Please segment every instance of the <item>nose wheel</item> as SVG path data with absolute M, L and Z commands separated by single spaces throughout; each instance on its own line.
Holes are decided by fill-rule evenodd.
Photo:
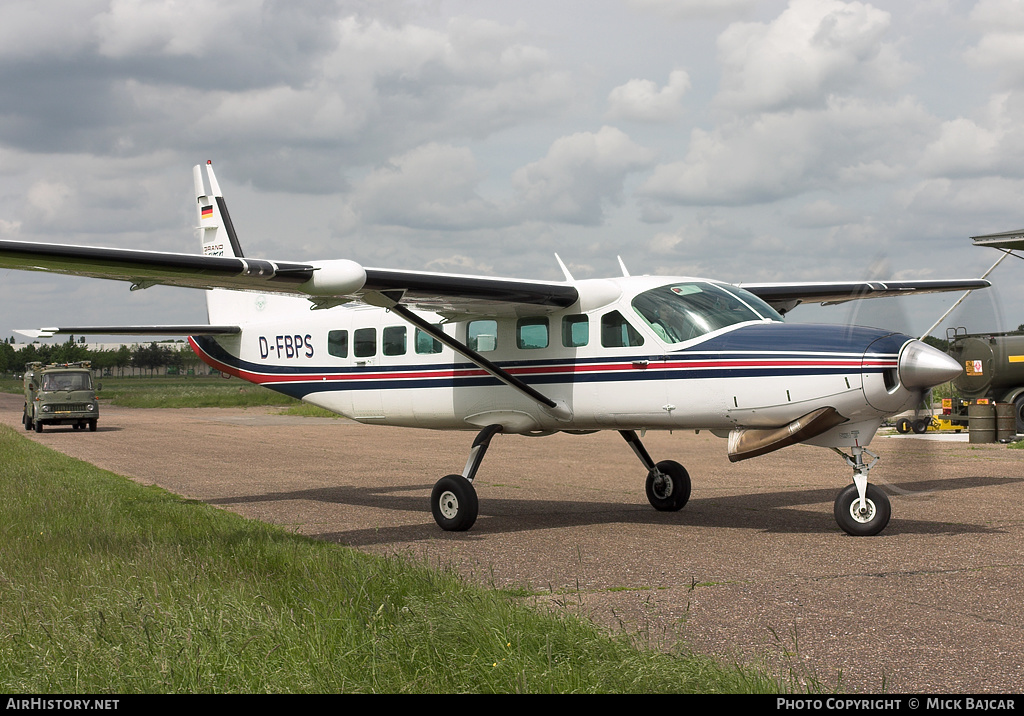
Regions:
M 849 485 L 840 492 L 834 504 L 834 515 L 837 522 L 844 531 L 853 536 L 871 536 L 880 533 L 888 524 L 891 514 L 891 506 L 888 498 L 882 490 L 873 484 L 867 484 L 865 497 L 861 499 L 856 485 Z
M 852 455 L 847 455 L 837 448 L 833 448 L 854 470 L 854 484 L 848 486 L 839 493 L 834 504 L 834 514 L 837 524 L 848 534 L 855 536 L 871 536 L 879 534 L 887 525 L 891 516 L 891 506 L 887 495 L 878 487 L 867 482 L 868 473 L 878 460 L 878 456 L 859 446 L 852 448 Z M 872 459 L 867 462 L 863 461 L 865 453 Z

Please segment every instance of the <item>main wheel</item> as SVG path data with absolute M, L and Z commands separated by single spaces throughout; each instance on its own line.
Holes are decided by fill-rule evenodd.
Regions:
M 649 472 L 646 483 L 646 493 L 651 506 L 660 511 L 677 511 L 683 508 L 690 497 L 691 489 L 691 481 L 687 471 L 682 465 L 674 461 L 663 461 L 656 464 L 656 469 Z
M 906 418 L 902 418 L 897 421 L 896 425 L 896 429 L 898 433 L 902 434 L 906 434 L 910 432 L 912 428 L 910 420 Z
M 834 515 L 837 522 L 844 531 L 853 536 L 869 536 L 879 534 L 887 525 L 891 516 L 891 507 L 888 497 L 881 489 L 872 484 L 867 485 L 864 508 L 862 509 L 856 485 L 852 484 L 841 490 L 835 501 Z
M 449 475 L 440 479 L 434 486 L 431 496 L 431 505 L 432 513 L 437 524 L 446 531 L 466 531 L 475 523 L 478 513 L 478 498 L 472 483 L 461 475 Z
M 926 433 L 931 421 L 928 418 L 916 419 L 912 424 L 914 434 L 922 434 Z

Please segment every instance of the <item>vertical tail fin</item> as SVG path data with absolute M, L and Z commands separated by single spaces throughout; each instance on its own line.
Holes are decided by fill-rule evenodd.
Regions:
M 200 165 L 194 166 L 193 175 L 197 202 L 198 222 L 204 255 L 244 257 L 241 247 L 239 242 L 224 199 L 214 173 L 211 161 L 207 161 L 206 167 L 210 188 L 209 194 L 206 190 Z
M 193 175 L 197 204 L 198 230 L 204 255 L 245 258 L 243 253 L 210 161 L 206 162 L 206 170 L 209 186 L 209 193 L 205 186 L 201 165 L 194 166 Z M 242 294 L 220 289 L 211 289 L 206 294 L 208 320 L 212 323 L 226 320 L 238 323 L 247 316 L 251 302 Z

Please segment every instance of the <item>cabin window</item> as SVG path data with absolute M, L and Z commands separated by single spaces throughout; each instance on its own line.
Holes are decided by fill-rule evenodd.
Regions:
M 589 320 L 588 316 L 579 314 L 562 317 L 562 345 L 565 347 L 582 347 L 587 345 L 589 341 Z
M 547 347 L 549 340 L 548 319 L 544 317 L 536 317 L 534 318 L 523 318 L 518 320 L 517 325 L 517 347 L 521 349 L 539 349 Z
M 469 322 L 467 329 L 468 346 L 473 350 L 479 352 L 488 352 L 497 349 L 497 322 L 494 320 L 478 320 Z
M 406 338 L 407 330 L 405 326 L 392 326 L 383 329 L 382 344 L 382 351 L 384 355 L 391 356 L 404 355 L 406 352 Z
M 353 339 L 353 353 L 355 357 L 371 357 L 376 355 L 376 328 L 363 328 L 354 330 Z
M 348 330 L 333 330 L 328 332 L 328 341 L 327 345 L 329 354 L 333 356 L 344 358 L 348 357 Z
M 644 341 L 643 336 L 631 325 L 625 319 L 619 311 L 613 311 L 602 316 L 601 323 L 601 341 L 603 347 L 631 347 L 643 345 Z
M 415 332 L 415 352 L 418 354 L 436 354 L 441 353 L 443 347 L 442 343 L 429 334 L 417 328 Z M 441 331 L 440 324 L 434 324 Z

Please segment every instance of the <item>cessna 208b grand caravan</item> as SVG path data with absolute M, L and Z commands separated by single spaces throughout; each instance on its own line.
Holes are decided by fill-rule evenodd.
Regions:
M 728 455 L 735 462 L 799 443 L 833 448 L 853 470 L 853 483 L 839 493 L 833 510 L 840 528 L 853 535 L 877 535 L 889 521 L 891 510 L 887 495 L 867 478 L 878 457 L 866 449 L 884 418 L 917 406 L 925 391 L 958 375 L 961 366 L 943 353 L 907 335 L 865 327 L 787 324 L 781 315 L 802 302 L 832 303 L 861 298 L 988 287 L 986 280 L 760 284 L 733 285 L 701 278 L 629 275 L 623 264 L 621 277 L 579 280 L 551 282 L 368 268 L 350 260 L 274 261 L 245 257 L 209 161 L 205 180 L 200 166 L 193 169 L 202 255 L 0 241 L 0 266 L 128 281 L 134 291 L 158 284 L 207 289 L 209 326 L 97 326 L 49 328 L 34 333 L 186 335 L 195 353 L 217 370 L 295 397 L 363 423 L 451 430 L 479 430 L 462 473 L 440 478 L 429 498 L 434 519 L 445 530 L 469 530 L 479 509 L 473 481 L 492 437 L 499 433 L 536 435 L 617 430 L 645 466 L 647 499 L 656 510 L 675 511 L 686 505 L 692 486 L 687 470 L 674 460 L 654 461 L 637 435 L 646 430 L 706 429 L 728 440 Z

